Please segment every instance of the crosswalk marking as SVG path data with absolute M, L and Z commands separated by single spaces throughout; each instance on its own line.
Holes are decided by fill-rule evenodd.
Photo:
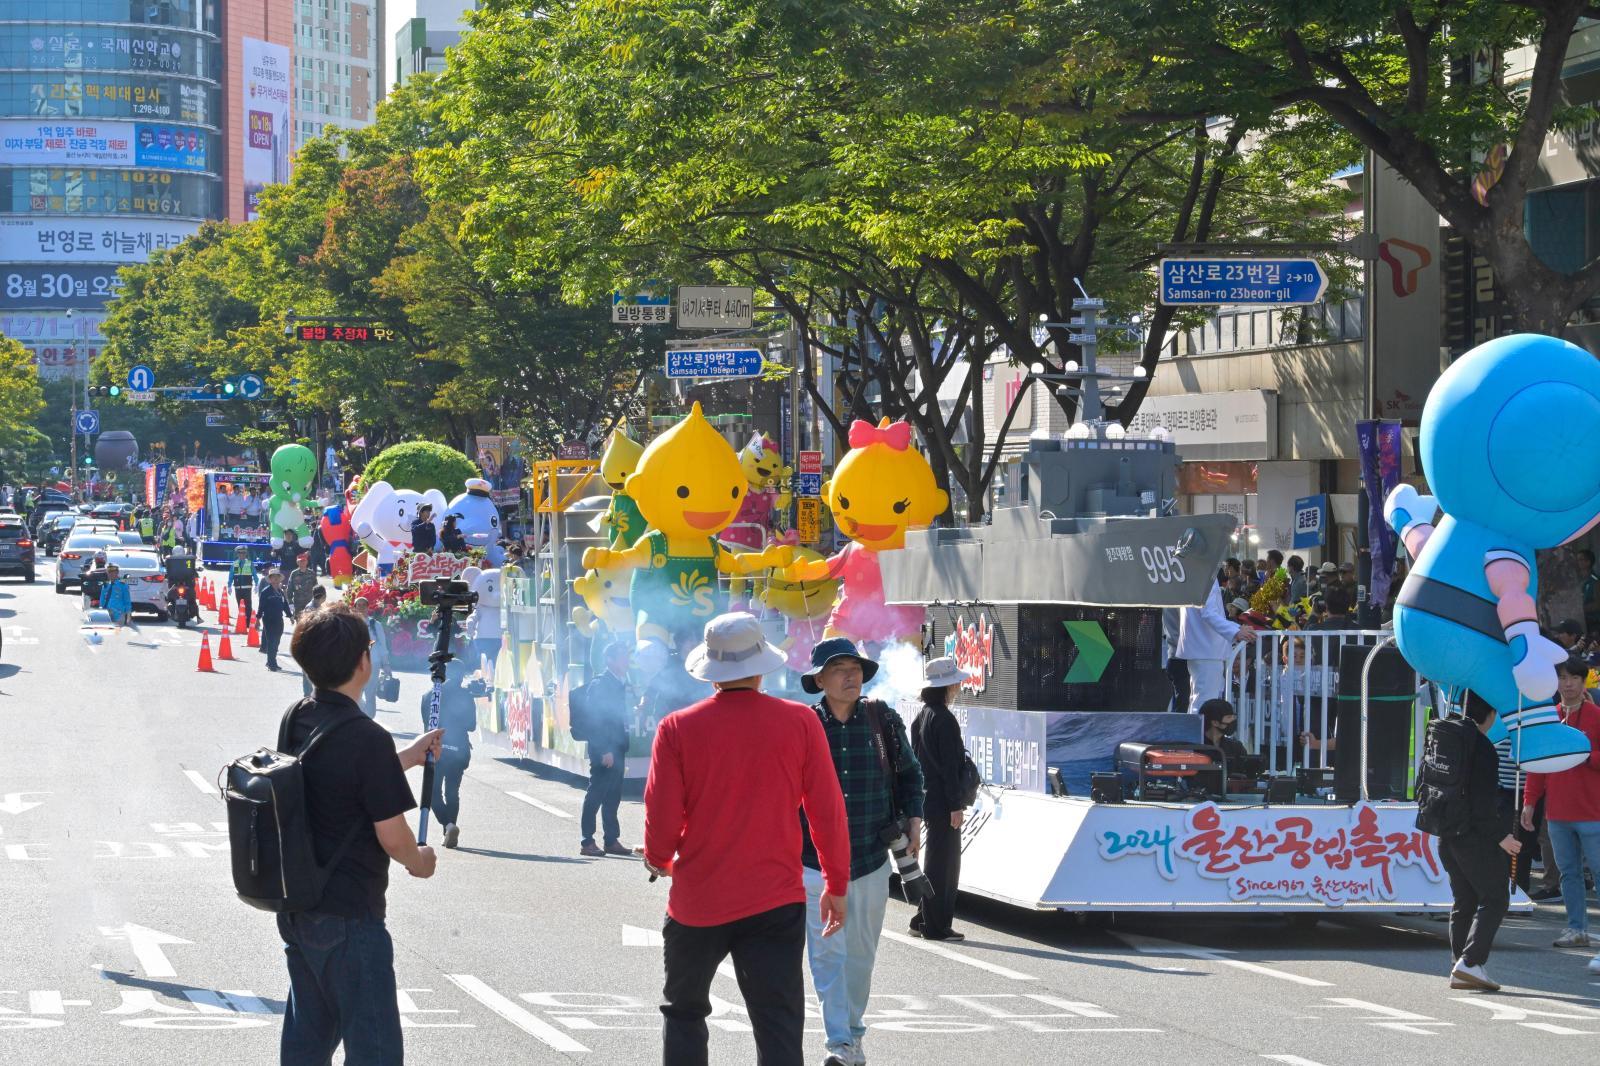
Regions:
M 199 791 L 208 795 L 220 795 L 214 784 L 197 771 L 190 769 L 184 769 L 183 773 Z
M 464 974 L 446 974 L 446 978 L 471 997 L 519 1029 L 556 1051 L 572 1053 L 588 1053 L 590 1049 L 493 989 L 475 976 Z

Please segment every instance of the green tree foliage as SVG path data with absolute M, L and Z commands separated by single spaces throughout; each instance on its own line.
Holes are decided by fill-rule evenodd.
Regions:
M 489 276 L 512 281 L 558 274 L 570 299 L 597 300 L 623 278 L 749 281 L 768 293 L 818 349 L 845 362 L 845 412 L 829 415 L 838 433 L 863 404 L 913 419 L 944 470 L 974 499 L 981 497 L 997 457 L 980 444 L 958 456 L 954 432 L 981 395 L 976 372 L 1000 345 L 1016 360 L 1059 368 L 1080 355 L 1064 328 L 1038 329 L 1038 319 L 1067 322 L 1080 280 L 1121 315 L 1140 313 L 1152 302 L 1158 242 L 1234 237 L 1323 237 L 1339 223 L 1342 205 L 1324 180 L 1350 156 L 1322 146 L 1285 169 L 1285 157 L 1239 150 L 1248 134 L 1265 135 L 1269 116 L 1212 125 L 1188 119 L 1138 127 L 1120 121 L 1129 72 L 1076 57 L 1068 70 L 1083 106 L 1067 115 L 1013 106 L 1033 94 L 1039 52 L 1019 53 L 1011 38 L 1035 39 L 1034 12 L 980 11 L 979 25 L 934 3 L 872 1 L 826 13 L 765 0 L 686 5 L 672 0 L 574 0 L 530 19 L 512 3 L 488 4 L 446 73 L 445 121 L 474 136 L 423 154 L 422 180 L 439 189 L 475 189 L 462 225 Z M 1144 344 L 1121 362 L 1153 371 L 1175 313 L 1164 309 L 1146 322 Z M 820 394 L 812 367 L 799 368 L 818 408 L 831 412 L 837 397 Z M 1147 386 L 1131 388 L 1113 414 L 1131 420 Z M 953 409 L 934 400 L 948 382 L 966 382 Z M 1003 63 L 963 80 L 948 73 L 987 63 L 997 47 Z
M 44 438 L 33 422 L 45 407 L 44 398 L 37 371 L 28 348 L 12 338 L 0 336 L 0 451 L 16 451 L 25 450 L 41 442 Z
M 1047 47 L 1060 57 L 1080 52 L 1085 35 L 1143 69 L 1126 112 L 1131 122 L 1169 121 L 1181 117 L 1278 111 L 1313 137 L 1346 137 L 1393 167 L 1492 267 L 1518 327 L 1558 334 L 1576 309 L 1600 294 L 1600 257 L 1569 274 L 1548 265 L 1533 252 L 1524 227 L 1527 195 L 1538 174 L 1547 134 L 1595 119 L 1595 105 L 1570 106 L 1562 77 L 1568 47 L 1580 19 L 1596 17 L 1600 10 L 1584 0 L 1320 0 L 1259 0 L 1222 4 L 1198 0 L 1074 0 L 1082 17 L 1075 34 L 1063 30 Z M 1045 85 L 1020 107 L 1031 114 L 1077 114 L 1080 103 L 1061 85 Z M 1486 157 L 1510 148 L 1499 178 L 1475 196 L 1474 181 L 1487 171 Z M 1512 82 L 1506 75 L 1518 50 L 1517 64 L 1528 70 Z
M 368 463 L 362 475 L 363 484 L 370 485 L 384 480 L 397 489 L 408 489 L 420 492 L 435 488 L 445 493 L 447 499 L 459 492 L 465 479 L 481 476 L 477 466 L 463 453 L 447 446 L 429 441 L 411 441 L 394 445 L 381 452 Z

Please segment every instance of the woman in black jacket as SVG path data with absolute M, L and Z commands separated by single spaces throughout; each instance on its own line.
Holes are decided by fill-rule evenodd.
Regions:
M 925 786 L 924 819 L 927 834 L 923 855 L 925 872 L 934 890 L 931 898 L 923 902 L 910 923 L 912 935 L 929 940 L 964 940 L 964 935 L 952 929 L 960 872 L 960 839 L 965 810 L 958 806 L 961 773 L 966 753 L 960 727 L 947 703 L 965 676 L 952 657 L 930 659 L 925 668 L 925 685 L 921 694 L 923 707 L 911 726 L 911 743 L 923 771 Z

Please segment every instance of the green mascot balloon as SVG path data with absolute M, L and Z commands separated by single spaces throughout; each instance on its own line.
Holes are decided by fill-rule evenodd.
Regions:
M 310 449 L 300 444 L 285 444 L 276 449 L 271 458 L 271 494 L 268 505 L 271 544 L 275 548 L 282 547 L 285 530 L 293 529 L 302 542 L 309 542 L 311 532 L 304 515 L 301 503 L 309 497 L 316 474 L 316 457 Z

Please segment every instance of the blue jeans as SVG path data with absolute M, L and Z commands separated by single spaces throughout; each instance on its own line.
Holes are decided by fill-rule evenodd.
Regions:
M 393 966 L 393 944 L 383 921 L 308 912 L 278 916 L 279 931 L 285 943 L 290 989 L 281 1042 L 281 1066 L 329 1066 L 334 1050 L 343 1042 L 346 1066 L 399 1066 L 403 1061 L 403 1042 Z
M 1587 933 L 1587 891 L 1584 878 L 1584 866 L 1600 874 L 1600 821 L 1565 821 L 1550 819 L 1547 824 L 1552 847 L 1561 879 L 1560 885 L 1566 912 L 1567 928 Z
M 863 1020 L 870 994 L 872 975 L 889 894 L 890 869 L 887 860 L 881 867 L 850 882 L 847 897 L 847 919 L 843 928 L 829 938 L 823 938 L 819 907 L 824 885 L 822 873 L 806 867 L 803 872 L 807 898 L 807 948 L 812 977 L 821 1004 L 828 1051 L 833 1052 L 860 1047 L 866 1030 Z

